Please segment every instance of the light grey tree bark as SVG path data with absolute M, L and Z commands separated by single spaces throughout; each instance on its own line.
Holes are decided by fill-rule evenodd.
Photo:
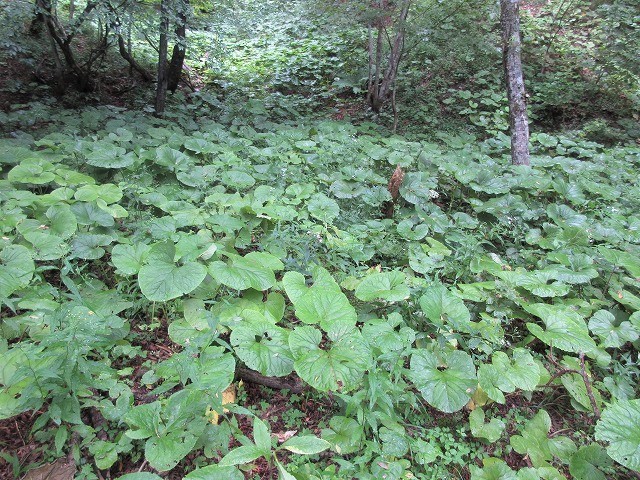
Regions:
M 508 95 L 511 142 L 511 153 L 512 163 L 518 165 L 530 165 L 529 142 L 529 130 L 526 106 L 526 95 L 521 62 L 521 47 L 519 13 L 519 0 L 500 0 L 501 12 L 501 23 L 503 54 L 503 61 Z
M 162 0 L 161 5 L 161 19 L 160 26 L 159 49 L 158 65 L 157 70 L 157 83 L 155 103 L 155 116 L 164 118 L 168 82 L 167 67 L 169 15 L 167 0 Z

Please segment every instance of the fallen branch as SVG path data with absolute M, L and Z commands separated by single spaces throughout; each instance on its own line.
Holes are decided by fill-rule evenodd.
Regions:
M 259 373 L 249 369 L 243 368 L 238 368 L 236 371 L 236 376 L 244 382 L 253 383 L 269 387 L 269 388 L 283 390 L 289 390 L 293 393 L 297 394 L 301 393 L 303 389 L 303 385 L 302 381 L 298 379 L 294 382 L 288 381 L 282 378 L 264 376 Z

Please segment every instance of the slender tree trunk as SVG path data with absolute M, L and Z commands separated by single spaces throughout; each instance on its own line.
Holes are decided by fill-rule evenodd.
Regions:
M 187 10 L 189 7 L 189 0 L 182 0 L 180 3 L 180 9 L 177 15 L 177 24 L 175 29 L 176 39 L 176 43 L 173 48 L 172 55 L 169 65 L 169 70 L 167 75 L 168 79 L 168 90 L 175 92 L 179 84 L 183 68 L 184 61 L 186 53 L 186 38 L 187 16 Z
M 148 82 L 152 80 L 152 76 L 141 66 L 137 62 L 132 56 L 129 50 L 125 44 L 125 41 L 121 34 L 118 33 L 117 35 L 119 51 L 120 55 L 128 62 L 131 70 L 135 70 L 140 74 L 144 81 Z
M 519 13 L 519 0 L 500 0 L 501 10 L 501 22 L 503 53 L 503 61 L 508 95 L 511 141 L 511 151 L 512 163 L 516 165 L 530 165 L 529 144 L 529 130 L 526 106 L 526 97 L 521 60 L 521 47 Z
M 395 31 L 395 35 L 393 41 L 389 40 L 389 46 L 390 50 L 387 59 L 387 65 L 385 70 L 382 65 L 383 49 L 383 38 L 386 34 L 386 25 L 390 20 L 389 14 L 381 15 L 377 22 L 377 35 L 375 61 L 374 70 L 372 75 L 370 67 L 368 94 L 367 99 L 374 112 L 379 113 L 382 107 L 392 94 L 395 87 L 396 79 L 399 66 L 404 50 L 404 43 L 406 22 L 411 0 L 404 0 L 401 6 L 399 17 L 396 22 Z M 389 1 L 385 0 L 380 2 L 378 7 L 383 11 L 387 11 L 389 7 Z M 370 39 L 369 48 L 370 51 L 369 56 L 371 61 L 373 56 L 371 52 L 372 48 L 372 42 Z
M 75 11 L 75 0 L 70 0 L 69 3 L 69 20 L 73 20 Z
M 50 42 L 51 50 L 55 65 L 56 88 L 55 90 L 58 95 L 63 95 L 66 90 L 66 84 L 64 74 L 64 68 L 59 55 L 58 52 L 56 43 L 49 30 L 45 29 L 48 38 Z
M 160 39 L 159 42 L 159 53 L 157 75 L 157 85 L 155 103 L 155 115 L 158 117 L 164 117 L 168 81 L 167 76 L 168 31 L 168 26 L 169 22 L 167 0 L 162 0 L 161 7 Z

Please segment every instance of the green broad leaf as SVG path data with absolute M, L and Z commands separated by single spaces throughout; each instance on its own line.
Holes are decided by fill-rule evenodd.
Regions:
M 52 260 L 61 258 L 69 252 L 69 244 L 63 239 L 55 235 L 38 231 L 23 234 L 24 238 L 33 246 L 33 256 L 35 260 Z
M 196 389 L 211 392 L 215 395 L 220 395 L 233 381 L 236 369 L 236 362 L 235 358 L 231 352 L 225 353 L 223 347 L 207 347 L 202 350 L 191 379 Z M 211 341 L 211 336 L 209 336 L 208 341 Z
M 510 439 L 510 443 L 516 452 L 522 455 L 528 455 L 534 467 L 547 467 L 552 459 L 548 436 L 551 426 L 551 420 L 548 414 L 545 410 L 539 410 L 537 414 L 526 425 L 521 435 L 513 435 Z
M 408 299 L 410 292 L 408 287 L 405 283 L 405 274 L 398 271 L 390 271 L 392 272 L 374 273 L 364 278 L 355 291 L 355 296 L 359 299 L 365 301 L 371 301 L 377 299 L 381 299 L 390 302 L 396 302 Z
M 600 419 L 596 425 L 595 434 L 596 440 L 608 443 L 607 452 L 612 459 L 629 469 L 640 473 L 640 399 L 616 401 L 605 408 Z
M 570 458 L 576 453 L 577 449 L 576 445 L 569 437 L 565 436 L 555 436 L 549 440 L 549 446 L 551 454 L 559 459 L 563 464 L 569 464 Z
M 256 181 L 252 176 L 245 172 L 233 170 L 229 170 L 224 172 L 221 178 L 222 183 L 228 186 L 234 187 L 238 190 L 244 190 L 248 189 L 254 185 Z
M 608 261 L 617 266 L 621 266 L 627 270 L 632 277 L 640 278 L 640 261 L 637 256 L 625 251 L 615 250 L 602 246 L 598 248 L 598 252 Z
M 114 144 L 108 141 L 99 141 L 91 144 L 91 148 L 86 154 L 87 163 L 90 165 L 103 168 L 122 168 L 130 166 L 133 164 L 136 158 L 134 153 L 132 152 L 127 153 L 125 149 Z
M 550 148 L 555 148 L 558 144 L 558 138 L 554 136 L 544 133 L 539 133 L 531 140 L 535 140 L 545 147 Z
M 153 473 L 145 472 L 138 472 L 134 473 L 126 474 L 117 478 L 116 480 L 162 480 L 163 477 Z
M 357 330 L 351 326 L 335 325 L 326 333 L 331 341 L 328 350 L 319 347 L 323 336 L 316 328 L 310 326 L 298 327 L 289 335 L 289 345 L 295 358 L 294 369 L 303 380 L 313 387 L 321 391 L 333 391 L 346 392 L 356 387 L 360 382 L 365 372 L 371 365 L 371 352 L 368 345 Z
M 293 359 L 288 344 L 289 331 L 275 325 L 258 312 L 254 311 L 247 311 L 245 320 L 233 329 L 230 339 L 239 358 L 250 368 L 268 376 L 285 376 L 293 371 Z
M 600 444 L 593 443 L 593 444 L 581 447 L 577 452 L 572 455 L 569 464 L 569 470 L 572 476 L 576 480 L 606 480 L 606 476 L 603 472 L 600 467 L 609 468 L 612 464 L 612 460 L 607 454 L 604 448 Z
M 405 175 L 399 191 L 400 195 L 408 202 L 414 204 L 419 204 L 431 201 L 434 196 L 434 190 L 437 186 L 437 180 L 425 172 L 410 172 Z
M 548 282 L 555 277 L 554 272 L 548 271 L 539 271 L 527 272 L 520 269 L 514 271 L 505 271 L 497 272 L 495 275 L 504 280 L 507 284 L 523 288 L 540 297 L 546 298 L 550 297 L 565 296 L 570 290 L 570 286 L 562 283 L 556 282 L 549 284 Z
M 262 456 L 267 457 L 270 455 L 271 449 L 271 438 L 268 426 L 261 420 L 257 417 L 254 417 L 253 426 L 253 436 L 256 447 L 262 451 Z
M 587 216 L 578 213 L 569 206 L 560 204 L 550 204 L 546 210 L 548 215 L 558 226 L 563 227 L 571 226 L 576 227 L 580 227 L 584 225 L 587 220 Z
M 640 297 L 634 294 L 629 291 L 622 288 L 617 288 L 611 287 L 608 292 L 611 297 L 616 301 L 623 305 L 630 307 L 633 311 L 640 311 Z
M 216 465 L 212 465 L 200 468 L 199 468 L 191 472 L 183 478 L 186 480 L 244 480 L 244 475 L 236 468 L 232 466 L 227 466 L 227 467 Z
M 254 445 L 250 445 L 248 446 L 243 446 L 236 448 L 228 453 L 217 465 L 223 467 L 229 466 L 245 464 L 252 462 L 263 455 L 261 449 Z
M 278 470 L 279 475 L 278 480 L 298 480 L 294 476 L 287 472 L 283 465 L 279 462 L 277 458 L 275 460 Z
M 334 324 L 338 323 L 356 325 L 357 315 L 355 310 L 328 271 L 318 267 L 314 269 L 313 284 L 308 287 L 304 276 L 296 272 L 287 272 L 284 276 L 282 282 L 286 292 L 295 307 L 295 313 L 298 319 L 307 324 L 319 324 L 327 332 Z
M 51 163 L 42 159 L 34 158 L 30 158 L 21 161 L 21 163 L 10 170 L 7 176 L 9 182 L 39 185 L 43 185 L 53 181 L 55 178 L 54 169 L 54 165 Z
M 81 202 L 77 202 L 71 206 L 71 210 L 76 217 L 78 225 L 97 225 L 105 227 L 112 227 L 115 223 L 114 217 L 109 213 L 103 210 L 93 203 Z
M 588 283 L 593 279 L 599 276 L 598 271 L 593 267 L 594 261 L 592 257 L 584 254 L 572 254 L 570 255 L 555 252 L 548 254 L 548 258 L 562 263 L 564 265 L 551 265 L 544 270 L 550 271 L 557 280 L 571 284 L 583 284 Z
M 444 412 L 451 413 L 462 409 L 469 401 L 477 386 L 476 372 L 471 358 L 466 352 L 460 351 L 441 352 L 436 353 L 425 350 L 419 350 L 411 356 L 409 377 L 419 390 L 425 400 L 434 407 Z
M 76 200 L 90 202 L 100 199 L 109 204 L 117 202 L 123 197 L 123 192 L 117 185 L 108 183 L 107 184 L 97 185 L 86 185 L 80 188 L 75 192 L 74 197 Z
M 245 290 L 251 288 L 260 291 L 266 290 L 274 286 L 276 282 L 274 271 L 280 270 L 284 267 L 276 257 L 266 253 L 256 252 L 251 252 L 243 257 L 234 255 L 228 255 L 229 259 L 227 263 L 220 261 L 216 261 L 209 263 L 208 270 L 211 276 L 218 282 L 237 290 Z
M 215 166 L 209 165 L 203 166 L 192 166 L 187 170 L 181 170 L 176 173 L 177 180 L 185 185 L 196 188 L 207 187 L 211 185 L 217 178 L 219 169 Z
M 188 170 L 192 165 L 194 161 L 192 157 L 178 150 L 172 148 L 167 145 L 164 145 L 155 149 L 155 158 L 153 158 L 156 164 L 166 167 L 171 171 Z
M 183 144 L 185 148 L 197 154 L 204 153 L 213 153 L 218 151 L 218 145 L 202 138 L 191 137 L 186 139 Z
M 337 202 L 334 200 L 321 193 L 312 195 L 307 205 L 307 209 L 311 216 L 327 224 L 331 224 L 338 216 L 340 212 L 340 208 Z
M 480 408 L 476 408 L 469 415 L 470 428 L 473 436 L 486 439 L 490 443 L 494 443 L 500 438 L 506 426 L 504 422 L 496 418 L 492 418 L 489 423 L 485 423 L 485 416 L 484 411 Z
M 381 427 L 378 432 L 379 437 L 382 442 L 382 453 L 386 456 L 390 457 L 401 458 L 406 455 L 409 449 L 409 444 L 406 433 L 403 429 L 392 429 L 385 427 Z
M 366 323 L 362 328 L 362 334 L 371 346 L 378 347 L 382 353 L 398 352 L 410 347 L 416 339 L 416 332 L 408 327 L 402 327 L 397 331 L 395 327 L 386 320 L 381 320 L 375 319 Z
M 594 341 L 589 335 L 589 331 L 586 322 L 580 314 L 571 308 L 563 305 L 552 305 L 539 303 L 522 306 L 526 311 L 540 318 L 544 323 L 546 327 L 544 331 L 539 325 L 532 323 L 527 323 L 527 327 L 532 334 L 548 345 L 555 347 L 568 352 L 578 353 L 582 352 L 586 353 L 595 350 L 596 346 Z
M 602 347 L 607 348 L 618 348 L 628 342 L 635 342 L 640 336 L 638 330 L 628 321 L 624 321 L 616 325 L 616 320 L 613 314 L 605 310 L 599 310 L 593 315 L 589 321 L 588 326 L 591 331 L 600 338 Z
M 429 287 L 424 295 L 420 298 L 419 302 L 422 310 L 430 321 L 440 329 L 466 331 L 470 328 L 470 313 L 462 300 L 451 292 L 443 284 L 437 284 Z
M 186 262 L 181 265 L 176 265 L 174 259 L 176 251 L 175 246 L 170 240 L 152 245 L 147 258 L 147 264 L 141 267 L 138 274 L 138 281 L 142 292 L 149 301 L 166 301 L 191 292 L 197 288 L 206 277 L 207 269 L 201 264 L 197 262 Z
M 330 189 L 331 193 L 337 198 L 342 199 L 349 199 L 358 197 L 363 194 L 366 190 L 365 186 L 359 182 L 353 182 L 342 180 L 337 180 L 331 184 Z
M 159 471 L 167 471 L 173 469 L 178 463 L 182 459 L 189 454 L 196 444 L 197 437 L 186 432 L 177 431 L 169 433 L 160 437 L 154 436 L 148 439 L 145 445 L 145 457 L 151 467 Z
M 427 465 L 436 461 L 443 453 L 441 448 L 437 440 L 431 440 L 427 442 L 421 439 L 413 439 L 411 443 L 411 449 L 413 454 L 418 462 L 423 465 Z
M 116 268 L 118 274 L 126 276 L 136 275 L 144 264 L 151 248 L 150 246 L 142 243 L 137 243 L 132 245 L 120 244 L 113 246 L 111 254 L 111 261 Z
M 491 457 L 483 460 L 483 466 L 482 468 L 475 465 L 470 465 L 471 475 L 471 480 L 515 480 L 519 479 L 514 471 L 501 459 Z M 539 480 L 539 477 L 534 477 L 535 480 Z
M 406 219 L 399 222 L 397 226 L 397 231 L 399 235 L 406 239 L 411 240 L 418 241 L 426 237 L 429 232 L 429 227 L 425 224 L 415 224 L 412 220 Z
M 497 388 L 503 392 L 511 393 L 518 389 L 529 391 L 533 391 L 539 383 L 541 378 L 539 367 L 529 352 L 529 351 L 523 348 L 517 348 L 513 350 L 513 358 L 510 360 L 505 352 L 497 352 L 492 355 L 492 364 L 485 364 L 480 366 L 478 373 L 479 383 L 483 390 L 493 399 L 502 403 L 504 397 L 500 394 L 495 395 L 494 388 Z M 494 399 L 494 395 L 498 397 Z
M 89 450 L 94 459 L 97 467 L 102 470 L 108 469 L 116 462 L 118 458 L 117 445 L 112 442 L 108 442 L 100 440 L 94 440 L 89 446 Z
M 362 442 L 364 431 L 362 426 L 356 421 L 347 417 L 335 416 L 329 420 L 329 429 L 322 429 L 322 437 L 330 443 L 338 454 L 344 455 L 358 451 Z
M 26 247 L 19 245 L 9 245 L 0 251 L 0 299 L 7 299 L 16 291 L 29 285 L 35 270 L 35 265 L 30 253 Z
M 52 205 L 47 211 L 45 215 L 48 220 L 48 231 L 52 234 L 56 235 L 64 239 L 70 238 L 77 230 L 77 221 L 75 216 L 71 210 L 67 205 Z
M 310 455 L 317 454 L 330 448 L 331 444 L 326 440 L 310 435 L 303 436 L 294 436 L 281 445 L 281 447 L 292 452 L 297 454 Z
M 160 402 L 156 401 L 154 402 L 133 407 L 127 413 L 124 418 L 124 422 L 131 428 L 125 432 L 126 436 L 133 439 L 143 439 L 155 435 L 159 430 L 160 415 L 161 407 Z
M 101 258 L 106 253 L 103 247 L 110 245 L 114 239 L 108 235 L 82 233 L 75 236 L 71 244 L 71 254 L 73 258 L 78 258 L 88 260 L 95 260 Z

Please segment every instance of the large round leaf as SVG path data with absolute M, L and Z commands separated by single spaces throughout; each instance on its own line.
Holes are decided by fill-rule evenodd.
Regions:
M 245 320 L 238 326 L 234 328 L 230 338 L 237 354 L 244 363 L 250 368 L 268 376 L 285 376 L 293 371 L 293 359 L 288 344 L 288 331 L 275 325 L 258 312 L 252 311 L 247 311 Z
M 294 305 L 296 316 L 302 321 L 309 324 L 319 324 L 326 331 L 338 322 L 355 325 L 357 318 L 356 311 L 333 278 L 325 269 L 317 268 L 314 271 L 314 282 L 311 287 L 307 287 L 305 277 L 298 272 L 287 272 L 283 278 L 283 283 L 286 292 Z
M 546 328 L 544 331 L 539 325 L 532 323 L 527 323 L 527 327 L 531 333 L 547 344 L 565 351 L 578 353 L 583 352 L 589 352 L 595 350 L 596 346 L 594 341 L 589 335 L 587 325 L 582 316 L 577 312 L 569 307 L 562 305 L 552 305 L 539 303 L 524 306 L 525 310 L 540 318 L 545 324 Z
M 133 152 L 127 153 L 125 149 L 105 140 L 93 143 L 90 150 L 86 155 L 87 163 L 93 166 L 105 168 L 121 168 L 129 166 L 133 164 L 136 158 Z
M 392 302 L 404 300 L 409 297 L 409 289 L 405 282 L 405 274 L 398 271 L 390 271 L 392 272 L 375 273 L 365 277 L 355 290 L 356 297 L 364 301 L 371 301 L 376 299 L 380 299 Z
M 173 242 L 161 242 L 152 247 L 147 259 L 148 263 L 139 269 L 138 279 L 142 293 L 151 301 L 166 301 L 191 292 L 197 288 L 206 276 L 207 270 L 202 264 L 195 262 L 188 262 L 179 266 L 174 262 L 175 248 Z
M 28 285 L 33 275 L 35 269 L 35 265 L 29 251 L 26 247 L 19 245 L 11 245 L 4 248 L 0 253 L 0 299 L 6 299 L 17 290 Z
M 614 403 L 604 410 L 601 417 L 596 426 L 595 436 L 598 441 L 610 442 L 606 452 L 617 462 L 634 471 L 640 471 L 640 399 L 625 400 Z
M 592 333 L 596 334 L 601 339 L 603 348 L 610 348 L 608 347 L 618 348 L 627 342 L 635 342 L 639 337 L 639 331 L 628 321 L 623 321 L 618 326 L 614 314 L 604 310 L 599 310 L 593 315 L 589 321 L 588 326 Z
M 425 350 L 420 350 L 411 356 L 409 377 L 420 391 L 422 395 L 429 404 L 444 412 L 450 413 L 460 410 L 467 404 L 476 388 L 477 384 L 476 373 L 471 357 L 465 352 L 459 351 L 443 352 L 439 354 Z
M 48 183 L 55 179 L 54 168 L 54 164 L 38 158 L 31 158 L 24 160 L 8 172 L 8 177 L 9 181 L 19 183 L 27 183 L 40 185 Z
M 338 391 L 343 392 L 351 390 L 358 385 L 371 362 L 371 351 L 359 332 L 352 327 L 329 332 L 328 336 L 333 340 L 328 350 L 320 348 L 322 334 L 315 327 L 305 326 L 296 328 L 289 336 L 289 344 L 295 359 L 294 368 L 300 377 L 310 385 L 321 391 Z
M 453 294 L 443 285 L 432 285 L 419 300 L 421 308 L 429 320 L 439 328 L 453 328 L 457 330 L 463 330 L 467 329 L 470 322 L 470 313 L 462 300 Z
M 229 255 L 229 260 L 227 263 L 220 261 L 211 262 L 209 265 L 209 272 L 216 281 L 237 290 L 244 290 L 250 288 L 260 291 L 266 290 L 273 286 L 276 281 L 274 271 L 283 269 L 283 265 L 277 258 L 269 254 L 260 252 L 251 252 L 243 257 L 234 255 Z
M 336 201 L 321 193 L 312 196 L 307 206 L 309 213 L 315 218 L 325 223 L 330 223 L 340 214 L 340 208 Z

